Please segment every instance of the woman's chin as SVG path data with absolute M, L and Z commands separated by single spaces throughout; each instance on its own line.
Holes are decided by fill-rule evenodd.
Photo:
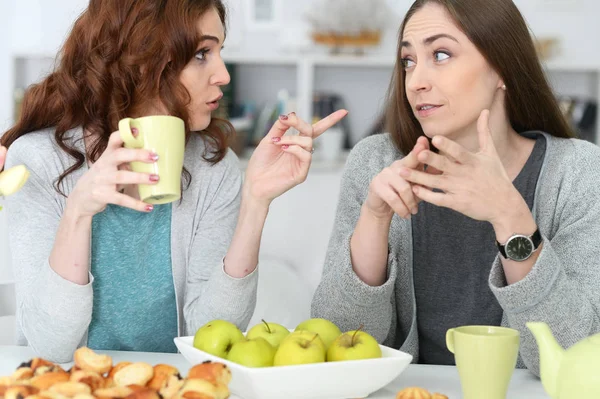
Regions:
M 193 131 L 200 131 L 205 130 L 210 124 L 211 120 L 209 117 L 208 120 L 198 121 L 192 122 L 192 124 L 190 126 L 190 130 Z

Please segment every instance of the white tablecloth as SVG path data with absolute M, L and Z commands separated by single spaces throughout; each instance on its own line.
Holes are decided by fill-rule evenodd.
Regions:
M 457 399 L 462 398 L 458 374 L 455 367 L 449 366 L 410 365 L 399 377 L 385 388 L 369 396 L 369 399 L 394 399 L 397 392 L 403 388 L 410 386 L 422 386 L 432 392 L 439 392 L 445 394 L 451 399 Z M 160 363 L 170 364 L 178 368 L 183 376 L 187 375 L 190 365 L 181 354 L 106 351 L 102 352 L 111 355 L 115 363 L 121 361 L 142 361 L 153 365 Z M 507 399 L 548 399 L 539 380 L 534 375 L 523 369 L 516 369 L 511 381 Z M 27 361 L 35 356 L 31 349 L 27 347 L 9 346 L 0 346 L 0 376 L 8 375 L 12 373 L 20 363 Z M 231 399 L 241 399 L 232 394 Z M 63 366 L 69 368 L 72 364 L 67 364 Z

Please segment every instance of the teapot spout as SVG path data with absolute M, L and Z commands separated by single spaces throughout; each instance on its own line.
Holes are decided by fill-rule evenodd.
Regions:
M 546 323 L 540 322 L 528 322 L 526 325 L 533 335 L 536 340 L 538 346 L 540 357 L 540 377 L 544 388 L 551 398 L 557 398 L 557 380 L 558 374 L 564 355 L 564 350 L 555 339 L 550 329 Z

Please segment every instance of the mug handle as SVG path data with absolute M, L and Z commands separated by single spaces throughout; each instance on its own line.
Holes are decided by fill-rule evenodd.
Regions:
M 449 351 L 453 353 L 455 353 L 454 350 L 454 328 L 450 328 L 452 329 L 447 330 L 446 337 L 446 345 Z
M 118 126 L 121 138 L 127 146 L 135 148 L 142 148 L 143 146 L 141 142 L 137 138 L 133 136 L 131 129 L 131 125 L 130 125 L 132 118 L 125 118 L 120 120 Z

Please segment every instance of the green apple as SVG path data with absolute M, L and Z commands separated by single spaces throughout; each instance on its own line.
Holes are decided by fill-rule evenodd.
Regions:
M 332 322 L 328 320 L 321 318 L 314 318 L 303 321 L 296 327 L 295 331 L 304 330 L 314 332 L 318 334 L 327 348 L 329 348 L 336 338 L 342 334 L 339 328 Z
M 223 320 L 213 320 L 198 329 L 194 337 L 193 346 L 198 349 L 216 356 L 226 359 L 229 352 L 233 346 L 235 344 L 243 340 L 244 336 L 237 326 L 230 322 Z
M 21 189 L 28 179 L 29 175 L 29 171 L 27 169 L 24 165 L 17 165 L 0 173 L 0 196 L 7 196 L 12 194 L 16 192 Z
M 275 354 L 274 361 L 274 366 L 295 365 L 313 363 L 320 363 L 325 362 L 326 356 L 325 346 L 318 334 L 307 331 L 297 331 L 289 334 L 281 343 Z
M 290 334 L 289 330 L 285 327 L 279 324 L 275 323 L 268 323 L 263 319 L 262 322 L 252 327 L 246 334 L 246 338 L 251 339 L 261 337 L 268 341 L 276 350 L 284 338 Z
M 249 367 L 268 367 L 273 366 L 274 358 L 276 350 L 267 340 L 261 337 L 250 339 L 245 339 L 234 344 L 228 354 L 227 360 Z
M 329 348 L 327 352 L 327 362 L 334 361 L 355 360 L 375 358 L 379 358 L 383 355 L 381 349 L 378 343 L 373 336 L 361 330 L 362 326 L 358 330 L 350 331 L 343 334 L 338 337 Z

